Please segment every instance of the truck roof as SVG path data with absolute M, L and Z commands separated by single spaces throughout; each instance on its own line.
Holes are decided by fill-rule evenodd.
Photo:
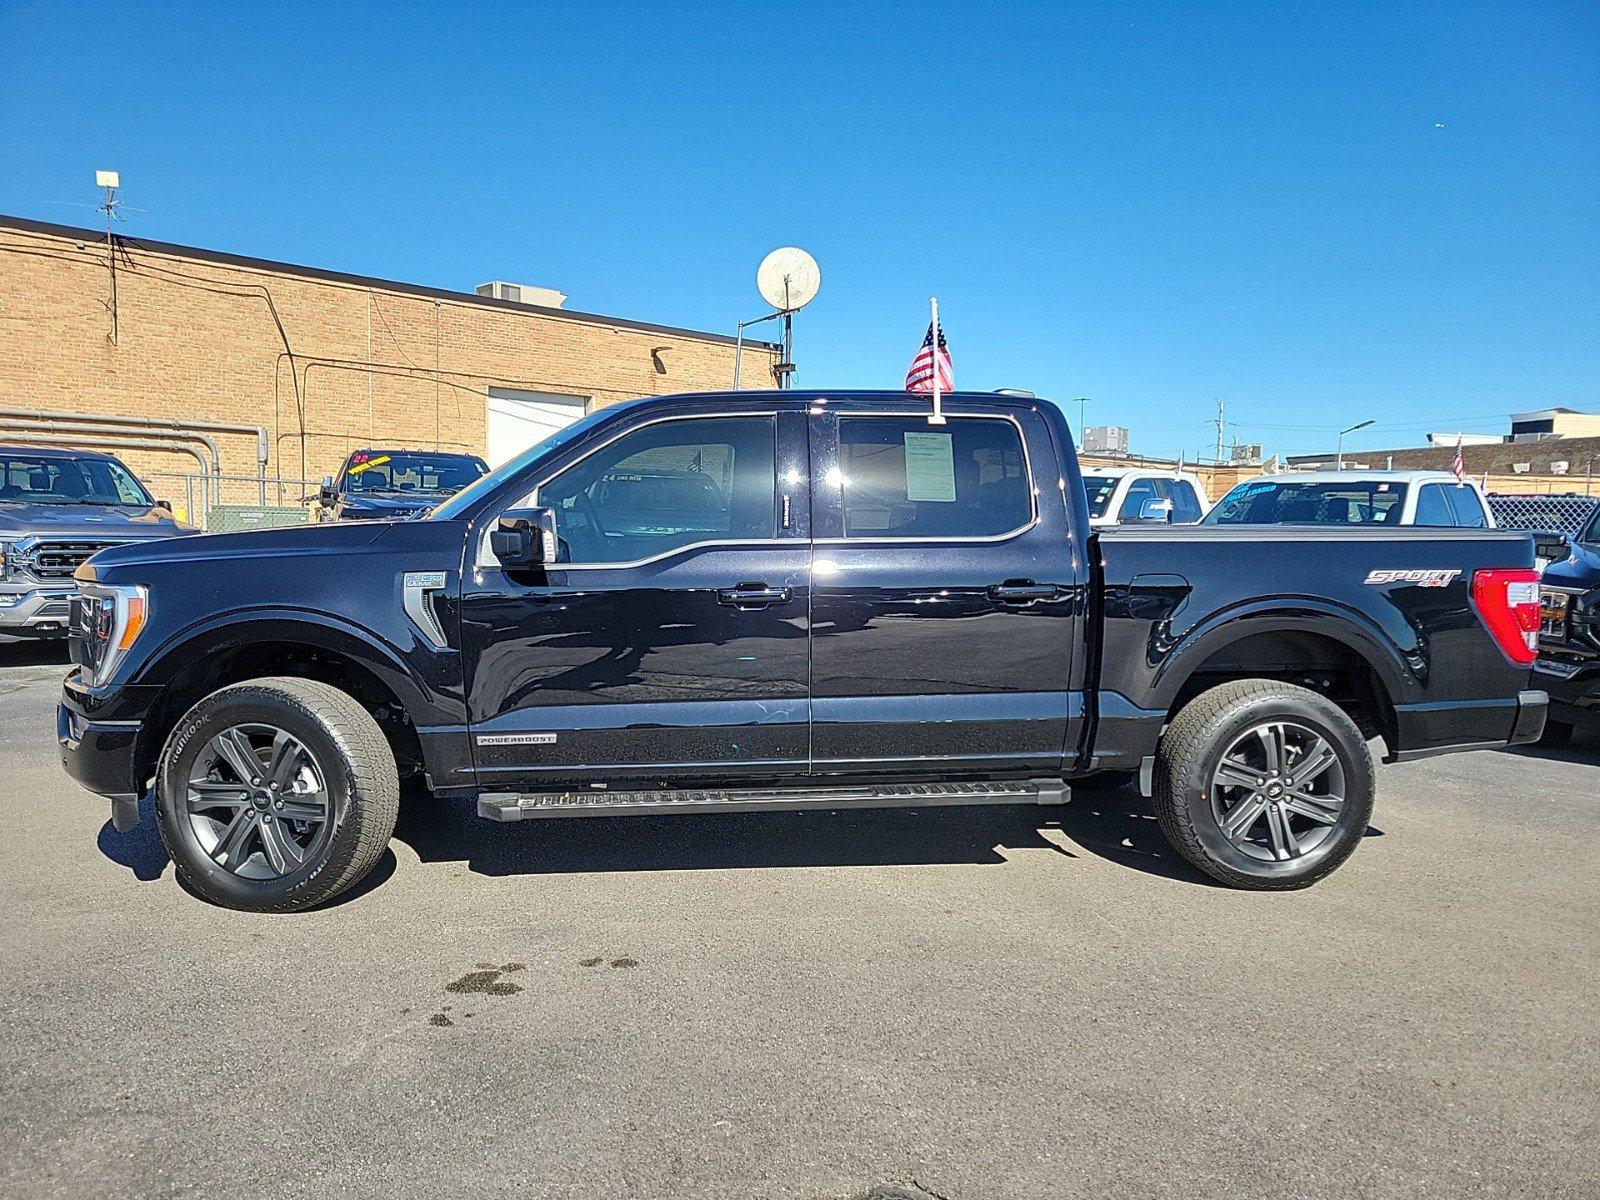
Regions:
M 360 455 L 423 455 L 437 457 L 452 457 L 468 459 L 481 460 L 481 456 L 463 451 L 450 451 L 427 449 L 415 449 L 396 447 L 368 447 L 351 450 L 346 459 Z
M 0 443 L 0 453 L 24 455 L 46 459 L 70 461 L 83 459 L 117 461 L 114 455 L 94 450 L 28 445 L 13 446 Z
M 1145 466 L 1103 467 L 1092 464 L 1081 464 L 1081 473 L 1087 476 L 1119 478 L 1130 475 L 1146 475 L 1162 478 L 1170 478 L 1181 477 L 1187 479 L 1197 478 L 1193 472 L 1186 468 L 1181 470 L 1177 467 Z
M 1446 471 L 1408 470 L 1377 470 L 1354 469 L 1342 471 L 1286 472 L 1275 475 L 1266 475 L 1242 482 L 1276 481 L 1317 483 L 1374 481 L 1391 483 L 1458 482 L 1454 474 Z M 1473 482 L 1469 476 L 1466 483 Z

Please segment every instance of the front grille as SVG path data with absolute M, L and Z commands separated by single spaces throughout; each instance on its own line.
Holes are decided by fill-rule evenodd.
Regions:
M 1570 598 L 1567 593 L 1543 588 L 1540 595 L 1541 613 L 1541 639 L 1553 642 L 1565 642 L 1567 638 L 1568 613 Z
M 20 559 L 22 567 L 36 577 L 45 580 L 70 579 L 78 567 L 99 550 L 124 543 L 112 541 L 40 541 Z

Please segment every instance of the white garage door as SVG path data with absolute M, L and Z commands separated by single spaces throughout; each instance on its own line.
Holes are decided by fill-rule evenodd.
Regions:
M 497 467 L 554 432 L 584 416 L 586 398 L 581 396 L 497 388 L 490 388 L 488 397 L 487 428 L 487 460 L 491 467 Z

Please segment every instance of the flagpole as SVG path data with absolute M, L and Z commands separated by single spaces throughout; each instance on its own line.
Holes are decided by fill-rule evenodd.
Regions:
M 946 423 L 941 406 L 939 347 L 940 339 L 937 301 L 936 297 L 931 297 L 932 358 L 933 380 L 933 410 L 929 418 L 929 424 L 941 425 Z

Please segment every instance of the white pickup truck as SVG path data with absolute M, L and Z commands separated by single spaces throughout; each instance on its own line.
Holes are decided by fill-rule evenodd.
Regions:
M 1460 482 L 1449 472 L 1352 470 L 1348 471 L 1289 473 L 1264 476 L 1235 485 L 1211 510 L 1204 523 L 1214 525 L 1417 526 L 1492 529 L 1497 525 L 1480 486 L 1471 480 Z
M 1205 489 L 1198 477 L 1186 472 L 1148 468 L 1102 468 L 1085 465 L 1083 478 L 1088 502 L 1091 528 L 1100 528 L 1124 525 L 1171 524 L 1196 524 L 1204 517 L 1210 506 Z

